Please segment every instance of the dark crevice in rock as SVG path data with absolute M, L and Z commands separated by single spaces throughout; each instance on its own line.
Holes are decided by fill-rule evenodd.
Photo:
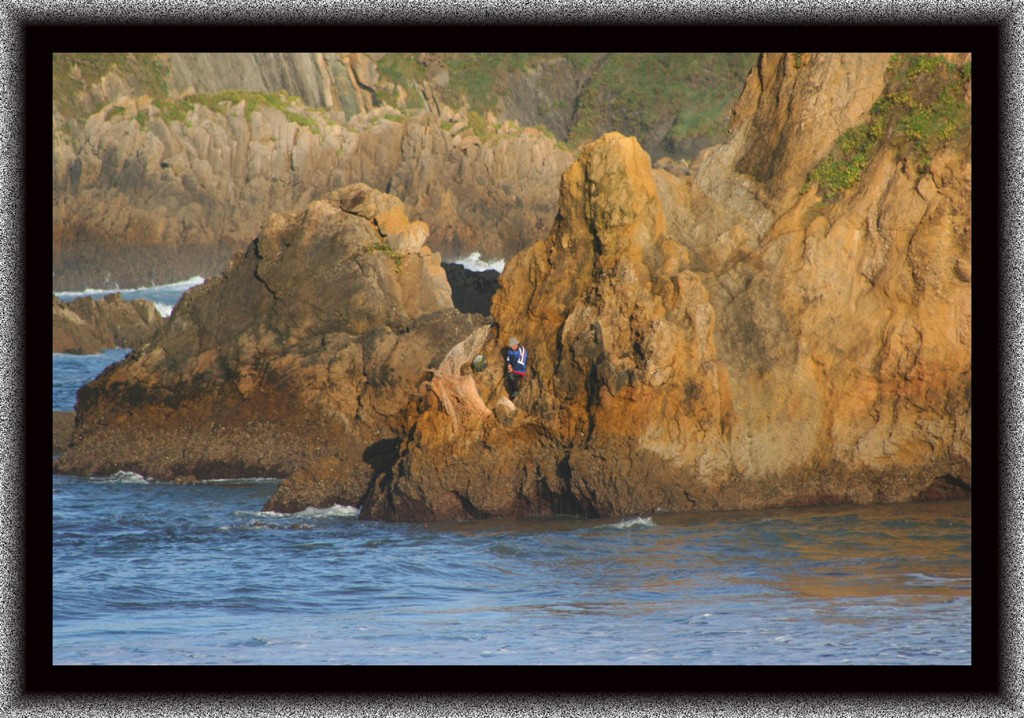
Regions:
M 488 316 L 491 312 L 491 302 L 498 288 L 500 274 L 495 270 L 474 271 L 456 263 L 442 263 L 442 267 L 445 271 L 452 293 L 452 300 L 455 307 L 463 313 L 473 313 Z

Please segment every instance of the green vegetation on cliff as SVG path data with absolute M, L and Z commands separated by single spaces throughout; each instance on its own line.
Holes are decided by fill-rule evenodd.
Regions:
M 872 107 L 870 121 L 852 128 L 841 135 L 828 155 L 811 173 L 808 181 L 816 182 L 823 197 L 832 201 L 859 182 L 866 166 L 883 142 L 895 147 L 901 157 L 911 160 L 919 172 L 925 171 L 941 148 L 970 141 L 970 105 L 966 102 L 971 70 L 970 64 L 959 66 L 940 56 L 908 54 L 897 54 L 892 57 L 887 70 L 885 91 Z
M 757 53 L 449 53 L 426 56 L 396 53 L 385 55 L 376 63 L 381 76 L 390 86 L 405 88 L 410 99 L 421 99 L 416 87 L 427 79 L 448 75 L 435 86 L 442 100 L 450 106 L 464 109 L 480 118 L 494 112 L 502 120 L 510 110 L 512 87 L 527 73 L 533 74 L 541 87 L 551 82 L 572 83 L 564 92 L 536 97 L 536 115 L 547 113 L 572 119 L 566 131 L 552 132 L 557 139 L 577 148 L 611 130 L 638 137 L 643 144 L 679 154 L 679 147 L 703 139 L 704 145 L 725 140 L 730 107 L 740 93 L 746 77 L 756 60 Z M 394 101 L 398 94 L 390 87 L 377 93 L 382 101 Z M 543 119 L 526 124 L 545 126 Z
M 140 95 L 147 95 L 154 98 L 165 98 L 168 94 L 167 82 L 170 71 L 165 59 L 161 55 L 150 53 L 54 53 L 52 57 L 53 67 L 53 98 L 61 115 L 67 118 L 85 118 L 102 108 L 102 102 L 90 97 L 89 88 L 97 83 L 106 75 L 114 71 Z
M 279 110 L 292 122 L 308 128 L 315 133 L 320 133 L 319 124 L 310 115 L 314 110 L 303 105 L 301 100 L 284 92 L 266 93 L 236 90 L 188 95 L 179 99 L 172 99 L 168 86 L 170 70 L 165 56 L 152 53 L 54 53 L 53 58 L 53 97 L 59 113 L 67 119 L 84 119 L 103 108 L 103 101 L 92 97 L 89 88 L 100 83 L 105 76 L 115 74 L 137 95 L 149 96 L 166 122 L 177 121 L 186 123 L 188 115 L 198 103 L 218 113 L 224 113 L 225 107 L 245 103 L 247 120 L 253 112 L 263 106 Z M 145 129 L 152 115 L 147 109 L 135 114 L 136 121 Z M 106 119 L 112 119 L 126 112 L 124 107 L 114 106 L 107 110 Z
M 638 137 L 642 142 L 651 143 L 657 136 L 664 136 L 671 145 L 704 135 L 717 142 L 725 139 L 729 108 L 739 95 L 746 77 L 758 57 L 753 53 L 661 53 L 623 54 L 615 53 L 590 60 L 592 73 L 581 93 L 576 107 L 575 122 L 568 139 L 575 146 L 592 140 L 611 130 Z M 576 58 L 575 63 L 588 63 L 586 58 Z
M 424 108 L 423 89 L 427 80 L 441 102 L 469 113 L 474 129 L 485 140 L 488 130 L 480 120 L 492 113 L 499 123 L 512 118 L 522 126 L 543 127 L 559 141 L 575 148 L 612 130 L 636 136 L 649 151 L 681 155 L 725 138 L 729 110 L 757 56 L 749 53 L 388 53 L 374 57 L 379 81 L 371 88 L 374 106 L 390 105 L 404 115 Z M 229 91 L 180 97 L 168 85 L 171 75 L 168 55 L 133 53 L 66 53 L 53 55 L 54 103 L 66 122 L 82 121 L 102 108 L 104 92 L 94 90 L 106 76 L 113 77 L 135 96 L 149 96 L 164 120 L 184 122 L 197 103 L 222 113 L 226 104 L 246 103 L 247 118 L 258 107 L 275 107 L 291 120 L 317 133 L 319 124 L 299 101 L 282 93 Z M 155 115 L 155 111 L 143 110 L 134 117 L 144 127 Z M 111 119 L 120 113 L 116 109 L 108 112 Z
M 497 109 L 498 100 L 511 75 L 525 71 L 550 55 L 539 53 L 454 53 L 443 56 L 450 74 L 449 83 L 444 95 L 449 104 L 457 104 L 459 99 L 465 99 L 473 110 L 480 112 Z
M 264 93 L 235 90 L 189 95 L 177 100 L 164 99 L 155 102 L 165 122 L 178 121 L 187 124 L 187 118 L 197 105 L 201 105 L 215 112 L 223 114 L 227 108 L 245 103 L 245 119 L 250 120 L 253 112 L 264 107 L 275 109 L 283 113 L 289 121 L 308 128 L 315 134 L 320 134 L 319 124 L 307 114 L 295 110 L 304 108 L 300 100 L 283 92 L 273 93 Z

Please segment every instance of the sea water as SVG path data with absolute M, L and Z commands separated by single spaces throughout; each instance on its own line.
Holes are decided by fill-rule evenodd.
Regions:
M 358 507 L 341 506 L 286 515 L 261 511 L 278 482 L 278 477 L 240 477 L 185 486 L 154 482 L 136 474 L 123 472 L 103 477 L 52 476 L 53 550 L 53 660 L 54 664 L 325 665 L 971 665 L 971 513 L 969 501 L 636 516 L 593 520 L 565 518 L 433 524 L 395 524 L 358 520 Z M 53 408 L 68 411 L 76 389 L 126 352 L 119 349 L 89 358 L 54 353 Z
M 122 289 L 87 289 L 76 291 L 67 291 L 54 293 L 63 301 L 71 301 L 79 297 L 86 297 L 99 298 L 117 292 L 126 300 L 139 299 L 145 299 L 153 302 L 161 315 L 165 317 L 169 316 L 174 306 L 185 291 L 204 282 L 204 278 L 199 275 L 190 279 L 171 284 L 137 288 Z

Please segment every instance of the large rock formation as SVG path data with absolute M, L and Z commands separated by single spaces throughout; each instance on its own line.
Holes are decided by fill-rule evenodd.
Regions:
M 292 512 L 312 505 L 359 504 L 372 476 L 392 463 L 401 411 L 428 368 L 437 365 L 451 347 L 485 320 L 454 310 L 440 256 L 424 245 L 429 230 L 423 221 L 409 222 L 400 201 L 364 185 L 351 185 L 297 213 L 272 215 L 258 238 L 222 274 L 187 292 L 149 346 L 115 365 L 79 391 L 76 425 L 71 443 L 56 465 L 58 471 L 82 476 L 128 469 L 156 479 L 187 481 L 214 477 L 277 476 L 286 478 L 268 507 Z
M 547 236 L 509 260 L 490 308 L 494 322 L 455 311 L 439 256 L 424 247 L 426 224 L 408 221 L 400 202 L 365 185 L 349 186 L 295 214 L 272 216 L 260 236 L 225 274 L 189 292 L 151 343 L 80 391 L 75 433 L 57 467 L 72 474 L 126 469 L 167 480 L 262 474 L 287 477 L 267 507 L 285 512 L 337 503 L 362 504 L 361 518 L 413 521 L 552 514 L 607 515 L 854 502 L 886 502 L 969 494 L 971 482 L 970 137 L 951 123 L 923 158 L 915 148 L 929 130 L 901 121 L 871 125 L 901 101 L 916 112 L 928 98 L 911 98 L 902 80 L 934 93 L 953 117 L 971 102 L 959 56 L 908 67 L 881 55 L 765 55 L 736 105 L 732 141 L 706 151 L 680 176 L 656 169 L 635 139 L 612 133 L 585 147 L 561 178 L 558 211 Z M 531 352 L 531 375 L 514 404 L 503 391 L 501 349 L 514 333 Z M 857 170 L 824 191 L 826 161 L 853 136 L 876 142 L 858 147 Z
M 97 300 L 83 296 L 66 303 L 54 294 L 52 307 L 53 353 L 92 354 L 116 347 L 138 348 L 145 344 L 165 321 L 152 302 L 142 299 L 124 300 L 119 293 L 114 293 Z
M 648 156 L 634 139 L 614 134 L 585 147 L 562 179 L 560 212 L 548 239 L 515 256 L 506 267 L 492 309 L 498 330 L 472 349 L 492 358 L 490 368 L 481 374 L 482 402 L 496 408 L 496 417 L 480 411 L 470 417 L 449 414 L 445 376 L 434 380 L 427 389 L 392 479 L 379 485 L 363 509 L 368 517 L 416 520 L 565 512 L 599 515 L 688 508 L 701 497 L 696 489 L 729 465 L 722 433 L 730 429 L 727 371 L 717 363 L 713 332 L 714 312 L 700 279 L 688 269 L 687 248 L 665 235 L 665 220 Z M 517 400 L 518 410 L 498 407 L 502 366 L 499 351 L 511 333 L 521 338 L 531 353 L 531 379 Z
M 806 504 L 888 502 L 967 494 L 971 483 L 970 376 L 970 145 L 947 142 L 924 167 L 889 142 L 870 155 L 860 180 L 833 202 L 823 202 L 808 178 L 843 133 L 865 122 L 886 86 L 888 55 L 776 55 L 764 57 L 737 104 L 732 142 L 704 153 L 685 178 L 655 171 L 635 140 L 612 134 L 587 147 L 562 179 L 559 212 L 549 237 L 509 261 L 493 303 L 494 329 L 458 349 L 462 360 L 480 353 L 491 358 L 491 368 L 476 376 L 454 369 L 424 385 L 392 476 L 379 476 L 363 508 L 364 518 L 417 520 L 565 513 L 616 515 L 666 510 L 747 508 Z M 533 376 L 513 406 L 502 396 L 499 349 L 515 333 L 531 351 Z

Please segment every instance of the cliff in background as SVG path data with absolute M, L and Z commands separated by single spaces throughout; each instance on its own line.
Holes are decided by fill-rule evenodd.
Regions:
M 505 259 L 542 238 L 554 217 L 559 174 L 572 162 L 571 148 L 559 140 L 582 141 L 612 122 L 604 107 L 666 149 L 696 148 L 721 135 L 726 110 L 754 56 L 722 64 L 713 102 L 693 105 L 708 116 L 681 118 L 679 107 L 651 102 L 650 67 L 630 64 L 620 56 L 384 54 L 337 53 L 185 54 L 163 55 L 56 55 L 54 59 L 53 278 L 55 290 L 142 286 L 216 274 L 257 235 L 270 212 L 292 212 L 338 188 L 358 181 L 395 195 L 432 227 L 434 248 L 450 261 L 478 251 L 484 259 Z M 661 73 L 707 85 L 707 73 L 682 63 L 689 55 L 670 55 L 658 61 Z M 656 108 L 649 118 L 637 105 Z

